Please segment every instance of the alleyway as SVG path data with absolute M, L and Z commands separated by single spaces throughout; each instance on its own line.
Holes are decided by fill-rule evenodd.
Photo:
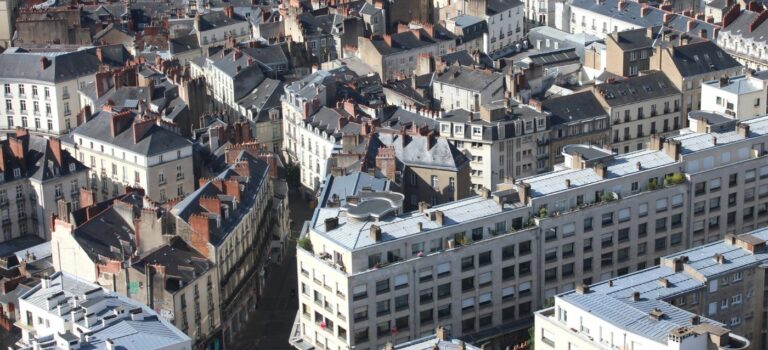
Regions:
M 288 341 L 298 308 L 297 297 L 291 295 L 291 289 L 297 289 L 296 262 L 295 255 L 296 233 L 303 223 L 311 217 L 313 211 L 308 207 L 308 203 L 295 193 L 290 193 L 291 214 L 293 219 L 292 234 L 286 255 L 281 263 L 270 265 L 268 273 L 267 288 L 259 303 L 259 308 L 251 314 L 246 325 L 236 337 L 236 342 L 227 348 L 247 350 L 276 350 L 291 349 Z

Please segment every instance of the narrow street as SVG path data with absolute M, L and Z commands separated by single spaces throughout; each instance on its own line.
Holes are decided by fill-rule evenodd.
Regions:
M 259 303 L 259 308 L 251 314 L 246 325 L 236 337 L 236 342 L 228 347 L 229 349 L 246 350 L 260 349 L 267 350 L 275 350 L 292 349 L 288 341 L 298 308 L 297 297 L 291 295 L 291 290 L 297 290 L 296 262 L 295 255 L 296 235 L 303 223 L 311 217 L 313 211 L 308 207 L 308 203 L 296 193 L 290 192 L 290 199 L 291 215 L 293 220 L 292 229 L 292 234 L 286 254 L 281 263 L 269 265 L 267 281 L 267 288 Z

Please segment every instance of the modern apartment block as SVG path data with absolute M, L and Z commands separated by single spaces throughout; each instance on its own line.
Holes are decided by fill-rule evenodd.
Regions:
M 739 76 L 729 77 L 724 77 L 710 81 L 703 82 L 701 93 L 702 111 L 708 111 L 715 112 L 726 115 L 732 118 L 743 120 L 763 115 L 768 113 L 768 71 Z
M 662 72 L 653 72 L 649 74 L 622 79 L 611 79 L 607 82 L 593 87 L 593 92 L 603 106 L 610 117 L 611 129 L 611 145 L 613 153 L 626 153 L 637 150 L 642 150 L 652 134 L 667 133 L 681 128 L 683 115 L 680 108 L 681 100 L 681 93 Z
M 576 289 L 556 296 L 554 307 L 536 312 L 536 346 L 545 349 L 597 349 L 605 346 L 642 348 L 693 349 L 762 349 L 766 345 L 764 304 L 768 230 L 759 229 L 742 235 L 727 235 L 724 239 L 664 257 L 657 266 L 591 286 L 581 285 Z
M 191 339 L 166 321 L 159 318 L 157 314 L 145 305 L 103 289 L 99 284 L 86 281 L 65 273 L 57 272 L 19 297 L 19 309 L 21 317 L 14 325 L 21 330 L 22 336 L 20 349 L 29 350 L 42 348 L 60 350 L 84 348 L 105 349 L 126 349 L 131 348 L 185 350 L 191 349 Z
M 526 330 L 530 323 L 531 308 L 540 307 L 546 299 L 585 283 L 607 280 L 655 265 L 666 255 L 722 239 L 729 233 L 739 234 L 765 224 L 768 212 L 768 172 L 764 148 L 768 138 L 768 115 L 745 121 L 709 125 L 707 134 L 685 129 L 681 135 L 664 139 L 653 135 L 646 149 L 619 155 L 594 146 L 575 145 L 564 148 L 565 162 L 558 170 L 500 185 L 496 192 L 432 207 L 422 203 L 418 211 L 402 213 L 402 197 L 388 192 L 362 192 L 341 203 L 322 192 L 317 210 L 304 237 L 311 243 L 298 250 L 300 329 L 303 341 L 327 348 L 380 348 L 393 338 L 396 343 L 424 336 L 437 324 L 447 326 L 455 337 L 470 337 L 480 343 L 499 334 Z M 708 122 L 706 118 L 692 122 L 693 126 Z

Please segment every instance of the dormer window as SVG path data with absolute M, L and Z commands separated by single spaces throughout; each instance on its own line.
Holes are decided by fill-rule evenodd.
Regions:
M 21 176 L 21 172 L 20 168 L 14 168 L 13 173 L 14 178 L 17 178 Z
M 74 163 L 70 163 L 69 166 L 69 170 L 70 172 L 74 172 L 76 168 L 75 164 Z

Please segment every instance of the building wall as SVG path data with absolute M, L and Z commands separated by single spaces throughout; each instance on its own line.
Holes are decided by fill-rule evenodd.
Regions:
M 488 26 L 488 31 L 489 35 L 488 42 L 483 49 L 484 52 L 488 53 L 503 49 L 521 40 L 525 34 L 524 11 L 525 11 L 523 4 L 505 12 L 496 14 L 492 16 L 484 16 Z
M 434 204 L 441 204 L 469 197 L 470 193 L 470 185 L 469 166 L 464 166 L 457 171 L 442 170 L 438 169 L 408 166 L 404 174 L 404 185 L 406 197 L 405 201 L 411 204 L 412 207 L 416 207 L 419 201 L 425 201 Z M 436 181 L 438 188 L 433 187 L 433 176 Z
M 443 83 L 438 81 L 434 84 L 433 99 L 440 101 L 440 107 L 446 110 L 463 109 L 479 113 L 481 105 L 489 103 L 494 94 L 503 89 L 503 85 L 504 79 L 499 73 L 498 76 L 491 84 L 479 91 L 460 86 Z
M 637 27 L 631 23 L 625 22 L 615 18 L 605 16 L 588 10 L 573 6 L 570 6 L 571 10 L 571 17 L 570 32 L 574 34 L 583 33 L 594 35 L 603 40 L 607 34 L 614 32 L 619 32 L 631 29 L 636 29 Z
M 651 134 L 671 132 L 684 126 L 682 122 L 683 116 L 680 106 L 680 94 L 675 94 L 656 99 L 640 101 L 630 104 L 618 106 L 609 106 L 602 96 L 597 94 L 598 98 L 603 104 L 610 116 L 611 124 L 611 147 L 614 152 L 621 154 L 645 148 Z
M 766 106 L 768 102 L 768 91 L 765 87 L 761 90 L 747 93 L 737 94 L 725 91 L 719 88 L 716 82 L 702 84 L 701 110 L 706 111 L 712 111 L 733 116 L 741 120 L 744 120 L 763 115 L 768 111 Z M 758 80 L 759 84 L 763 84 L 762 80 Z
M 12 46 L 11 40 L 13 36 L 15 19 L 16 17 L 15 13 L 18 6 L 18 0 L 4 0 L 0 2 L 0 46 L 7 48 Z

